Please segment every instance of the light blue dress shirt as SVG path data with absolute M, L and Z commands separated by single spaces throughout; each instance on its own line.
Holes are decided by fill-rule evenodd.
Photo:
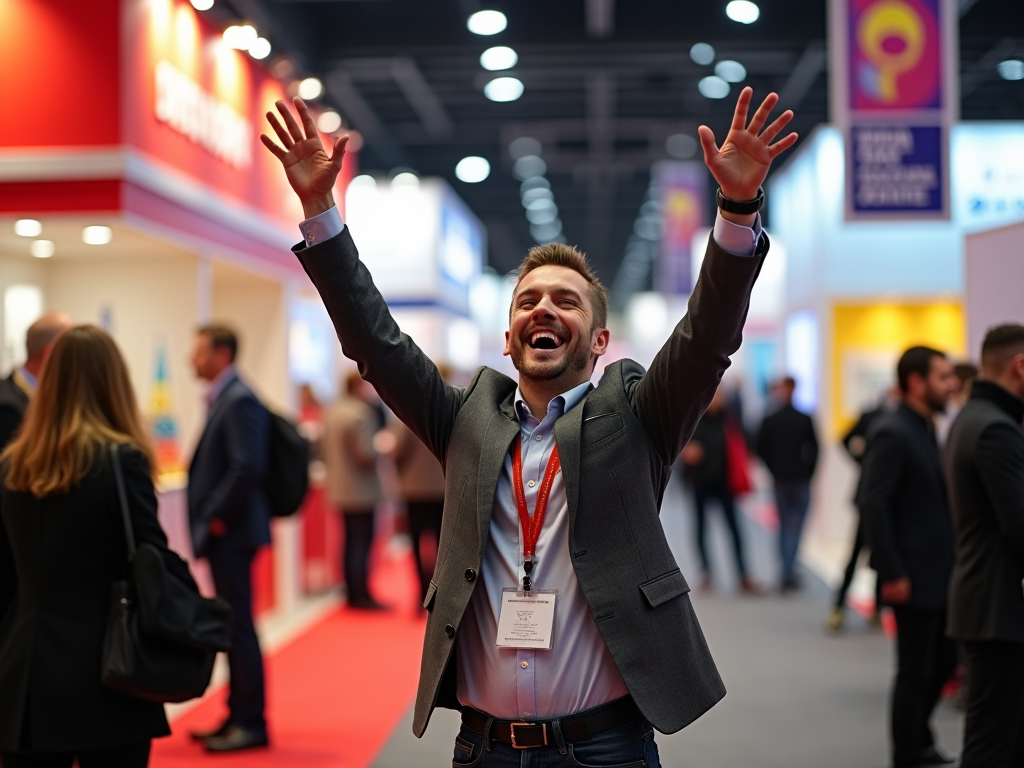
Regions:
M 561 472 L 556 476 L 550 492 L 548 508 L 535 555 L 535 566 L 531 575 L 535 588 L 558 590 L 552 651 L 498 648 L 495 643 L 503 588 L 520 586 L 524 574 L 521 529 L 513 489 L 512 454 L 507 455 L 496 488 L 488 538 L 478 580 L 457 635 L 458 678 L 457 693 L 460 703 L 501 719 L 545 719 L 576 713 L 627 695 L 628 690 L 605 645 L 578 581 L 569 554 L 569 515 L 566 491 Z M 553 447 L 555 421 L 581 401 L 591 385 L 588 381 L 552 399 L 542 419 L 534 416 L 516 388 L 515 407 L 520 424 L 524 490 L 531 515 Z M 753 256 L 762 231 L 759 214 L 752 229 L 726 221 L 718 214 L 713 235 L 718 246 L 736 256 Z M 336 207 L 299 224 L 306 248 L 341 234 L 345 226 Z

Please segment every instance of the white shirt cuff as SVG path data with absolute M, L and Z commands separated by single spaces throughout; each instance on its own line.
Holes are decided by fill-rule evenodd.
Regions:
M 338 235 L 344 230 L 345 225 L 336 206 L 334 206 L 328 210 L 300 223 L 299 227 L 306 247 L 321 243 Z
M 754 227 L 746 227 L 726 220 L 718 211 L 713 233 L 716 244 L 725 251 L 736 256 L 753 256 L 762 232 L 760 213 L 756 213 Z

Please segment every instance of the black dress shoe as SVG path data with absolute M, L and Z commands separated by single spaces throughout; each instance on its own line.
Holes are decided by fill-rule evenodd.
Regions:
M 190 731 L 190 738 L 195 741 L 204 741 L 213 737 L 223 736 L 227 732 L 231 725 L 231 721 L 227 718 L 223 723 L 214 730 L 202 731 Z
M 205 739 L 203 745 L 207 751 L 216 753 L 233 752 L 254 748 L 268 747 L 269 741 L 266 733 L 247 729 L 237 725 L 231 725 L 223 734 Z
M 955 757 L 944 753 L 933 745 L 927 749 L 920 759 L 920 765 L 925 766 L 952 765 L 957 761 Z

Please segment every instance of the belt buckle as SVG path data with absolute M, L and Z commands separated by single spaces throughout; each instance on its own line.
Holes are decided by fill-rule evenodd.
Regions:
M 546 724 L 541 724 L 525 722 L 511 722 L 510 726 L 511 744 L 514 749 L 527 749 L 542 746 L 547 746 L 548 742 Z M 542 729 L 543 745 L 521 745 L 517 744 L 516 735 L 516 727 L 537 726 L 538 724 Z

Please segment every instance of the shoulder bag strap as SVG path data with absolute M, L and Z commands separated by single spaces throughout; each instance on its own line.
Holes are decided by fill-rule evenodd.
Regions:
M 122 519 L 126 539 L 129 564 L 133 561 L 135 553 L 135 539 L 130 518 L 128 502 L 119 454 L 119 446 L 111 443 L 109 450 L 114 473 Z

